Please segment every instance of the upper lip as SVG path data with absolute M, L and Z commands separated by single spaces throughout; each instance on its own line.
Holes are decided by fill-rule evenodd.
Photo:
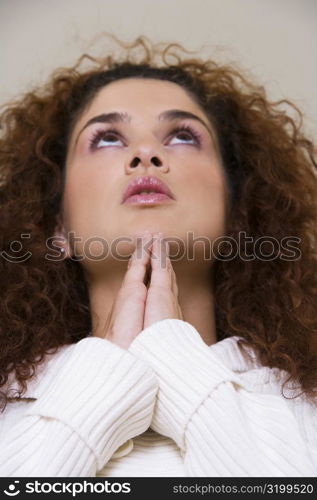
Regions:
M 167 185 L 161 180 L 154 176 L 148 176 L 144 177 L 139 177 L 132 180 L 128 185 L 123 195 L 122 202 L 125 202 L 131 195 L 137 194 L 141 191 L 152 191 L 165 194 L 171 198 L 175 199 L 173 194 Z

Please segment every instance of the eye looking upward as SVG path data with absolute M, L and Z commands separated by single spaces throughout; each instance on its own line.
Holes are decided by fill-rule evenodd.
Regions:
M 121 141 L 124 145 L 124 140 L 121 134 L 116 130 L 116 129 L 112 128 L 108 130 L 100 129 L 95 131 L 92 137 L 89 142 L 89 149 L 92 151 L 106 147 L 111 146 L 119 146 L 118 142 Z M 183 124 L 174 128 L 169 134 L 168 138 L 178 138 L 179 142 L 176 142 L 176 144 L 184 144 L 200 146 L 201 142 L 201 135 L 192 127 L 188 125 Z

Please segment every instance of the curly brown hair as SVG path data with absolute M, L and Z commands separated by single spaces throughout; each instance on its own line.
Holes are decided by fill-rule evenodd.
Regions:
M 243 231 L 254 238 L 272 237 L 279 242 L 291 235 L 300 241 L 301 257 L 296 259 L 282 258 L 278 249 L 270 259 L 240 259 L 241 255 L 230 260 L 215 259 L 213 270 L 217 340 L 236 335 L 241 337 L 241 346 L 252 346 L 262 365 L 285 370 L 301 394 L 315 401 L 317 382 L 317 267 L 316 259 L 317 211 L 316 152 L 312 141 L 302 131 L 302 113 L 288 100 L 270 102 L 263 87 L 255 84 L 234 66 L 194 57 L 179 44 L 154 44 L 144 37 L 139 37 L 129 45 L 116 40 L 123 51 L 123 57 L 109 55 L 99 58 L 84 53 L 72 68 L 60 68 L 53 72 L 47 84 L 24 94 L 20 98 L 5 105 L 1 115 L 0 182 L 1 217 L 0 382 L 0 401 L 4 407 L 12 394 L 9 390 L 9 375 L 13 374 L 21 389 L 16 394 L 19 398 L 47 353 L 53 352 L 60 346 L 74 343 L 87 336 L 92 326 L 87 287 L 81 265 L 74 259 L 59 261 L 45 259 L 47 239 L 52 236 L 59 221 L 68 140 L 78 117 L 100 89 L 109 82 L 129 76 L 170 80 L 184 87 L 202 107 L 217 132 L 223 162 L 231 190 L 231 199 L 227 235 L 238 241 L 239 232 Z M 285 113 L 285 105 L 297 113 L 298 121 Z M 22 243 L 26 253 L 20 255 L 18 251 Z M 84 62 L 93 67 L 82 69 Z

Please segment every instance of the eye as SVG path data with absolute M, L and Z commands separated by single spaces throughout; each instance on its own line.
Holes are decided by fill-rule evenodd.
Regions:
M 191 127 L 187 125 L 183 125 L 179 127 L 178 127 L 171 132 L 170 136 L 179 140 L 175 143 L 177 144 L 184 144 L 182 143 L 189 144 L 200 145 L 201 143 L 201 138 L 200 134 Z
M 89 141 L 89 149 L 93 151 L 99 149 L 106 147 L 113 146 L 119 146 L 123 144 L 123 140 L 120 135 L 115 129 L 105 130 L 100 129 L 95 131 L 92 137 Z M 202 140 L 200 134 L 189 125 L 181 125 L 172 130 L 172 131 L 169 135 L 174 144 L 179 144 L 200 145 Z
M 113 130 L 97 130 L 93 135 L 89 142 L 90 142 L 90 149 L 93 150 L 109 146 L 118 146 L 121 141 L 122 144 L 122 140 L 119 135 L 117 131 Z

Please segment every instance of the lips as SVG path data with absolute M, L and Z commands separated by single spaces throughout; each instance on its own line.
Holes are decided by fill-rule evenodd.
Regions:
M 125 203 L 131 196 L 138 195 L 144 191 L 149 192 L 158 193 L 166 196 L 172 199 L 176 199 L 173 194 L 166 184 L 155 176 L 149 176 L 145 177 L 139 177 L 132 180 L 128 185 L 123 195 L 122 203 Z

